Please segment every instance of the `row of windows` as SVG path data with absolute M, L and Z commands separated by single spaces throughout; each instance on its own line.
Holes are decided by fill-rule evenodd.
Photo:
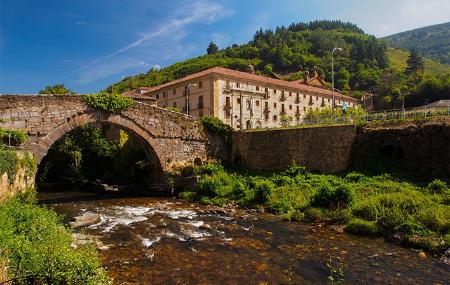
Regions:
M 200 95 L 198 98 L 198 106 L 197 104 L 198 109 L 202 109 L 204 108 L 203 99 L 203 95 Z M 186 107 L 188 103 L 187 99 L 185 99 L 183 109 L 183 111 L 186 111 Z M 173 102 L 172 105 L 172 107 L 177 108 L 177 102 Z M 164 108 L 168 107 L 164 104 L 163 107 Z M 193 105 L 190 105 L 190 108 L 191 110 L 191 106 Z M 192 104 L 191 102 L 189 103 Z
M 169 95 L 169 92 L 163 91 L 161 95 L 161 97 L 159 93 L 156 94 L 156 99 L 160 99 L 160 97 L 162 98 L 166 98 L 166 94 L 168 99 Z M 196 83 L 196 86 L 199 88 L 203 88 L 203 83 L 204 82 L 200 81 Z M 175 96 L 177 95 L 177 88 L 173 88 L 172 91 L 172 95 Z M 186 92 L 184 88 L 183 89 L 183 96 L 187 95 L 186 94 Z

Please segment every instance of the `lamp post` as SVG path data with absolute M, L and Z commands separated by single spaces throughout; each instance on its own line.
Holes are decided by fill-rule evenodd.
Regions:
M 335 105 L 334 84 L 334 52 L 338 51 L 342 51 L 342 48 L 333 48 L 331 55 L 332 59 L 332 66 L 331 64 L 332 70 L 332 122 L 334 122 L 335 114 Z
M 187 96 L 186 103 L 186 114 L 189 115 L 189 88 L 192 86 L 196 86 L 196 84 L 188 84 L 185 86 L 186 96 Z

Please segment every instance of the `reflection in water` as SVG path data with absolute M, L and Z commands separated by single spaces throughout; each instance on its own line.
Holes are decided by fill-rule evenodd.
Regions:
M 100 255 L 116 284 L 327 284 L 330 273 L 329 262 L 334 270 L 342 270 L 346 284 L 377 283 L 402 284 L 450 284 L 449 267 L 430 259 L 420 259 L 416 252 L 375 239 L 356 237 L 305 224 L 283 222 L 274 216 L 241 210 L 226 212 L 222 210 L 169 198 L 124 198 L 75 200 L 60 202 L 52 199 L 59 193 L 41 193 L 41 202 L 47 201 L 58 212 L 66 215 L 67 223 L 72 217 L 87 213 L 101 214 L 101 221 L 85 228 L 86 233 L 100 241 Z

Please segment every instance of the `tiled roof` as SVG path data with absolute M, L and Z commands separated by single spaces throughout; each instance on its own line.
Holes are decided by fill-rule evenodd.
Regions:
M 144 90 L 147 92 L 151 92 L 163 89 L 170 86 L 178 84 L 183 82 L 192 80 L 200 77 L 212 74 L 216 74 L 223 75 L 241 80 L 247 80 L 284 88 L 286 88 L 301 92 L 306 92 L 324 96 L 328 97 L 332 96 L 331 90 L 314 86 L 311 86 L 299 83 L 298 81 L 294 82 L 286 81 L 263 76 L 229 69 L 220 67 L 215 67 L 172 81 L 158 86 L 152 87 L 141 87 L 140 89 Z M 344 97 L 345 99 L 353 101 L 357 101 L 357 99 L 344 95 L 342 93 L 335 91 L 335 95 L 337 99 Z

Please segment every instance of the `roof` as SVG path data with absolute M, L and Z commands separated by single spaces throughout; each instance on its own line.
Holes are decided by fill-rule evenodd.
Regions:
M 450 107 L 450 100 L 439 100 L 432 103 L 418 107 L 420 108 L 424 108 L 441 107 Z
M 324 96 L 332 96 L 331 90 L 319 87 L 302 84 L 297 81 L 287 81 L 263 76 L 240 71 L 238 71 L 220 67 L 215 67 L 205 70 L 199 72 L 161 85 L 153 87 L 143 87 L 139 88 L 147 92 L 151 92 L 161 90 L 161 89 L 187 81 L 194 80 L 194 79 L 212 74 L 217 74 L 235 78 L 241 80 L 246 80 L 258 82 L 264 84 L 268 84 L 286 88 L 301 92 L 306 92 Z M 344 95 L 342 93 L 335 91 L 335 96 L 339 97 L 343 97 L 348 100 L 357 101 L 357 99 Z

